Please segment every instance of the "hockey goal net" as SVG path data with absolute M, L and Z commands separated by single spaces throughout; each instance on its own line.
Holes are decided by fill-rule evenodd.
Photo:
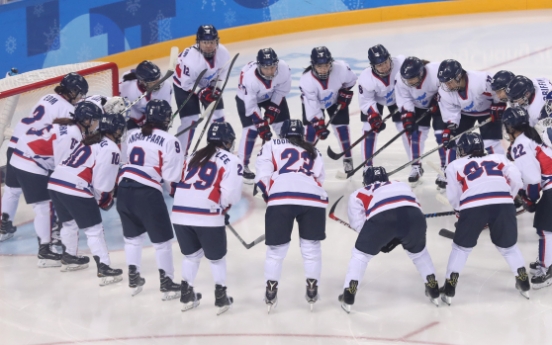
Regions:
M 7 145 L 16 125 L 22 118 L 30 115 L 33 108 L 40 98 L 47 94 L 53 93 L 55 88 L 66 74 L 73 72 L 77 72 L 86 79 L 89 85 L 88 95 L 100 94 L 106 96 L 118 95 L 118 68 L 116 64 L 111 62 L 87 62 L 83 63 L 71 64 L 36 70 L 0 79 L 0 166 L 6 166 L 6 157 Z

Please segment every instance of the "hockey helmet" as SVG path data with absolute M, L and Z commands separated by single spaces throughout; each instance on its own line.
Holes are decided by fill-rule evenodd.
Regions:
M 502 123 L 505 129 L 508 134 L 513 134 L 514 130 L 523 131 L 529 124 L 529 117 L 528 113 L 524 108 L 515 106 L 517 107 L 511 107 L 505 110 L 502 116 Z
M 332 62 L 334 61 L 330 52 L 328 48 L 324 46 L 319 46 L 321 47 L 316 47 L 312 49 L 311 54 L 311 61 L 312 71 L 314 75 L 321 79 L 327 79 L 331 71 L 332 67 Z M 325 65 L 330 64 L 328 71 L 325 73 L 321 73 L 314 67 L 317 65 Z
M 458 85 L 461 80 L 463 73 L 463 69 L 461 65 L 458 61 L 451 59 L 446 60 L 442 61 L 438 69 L 438 78 L 441 87 L 444 91 L 449 92 L 457 91 L 459 87 L 454 88 L 450 88 L 445 84 L 453 80 L 455 80 Z
M 368 166 L 364 172 L 363 175 L 363 182 L 364 186 L 367 186 L 376 182 L 387 182 L 389 181 L 387 173 L 384 167 L 378 166 L 379 167 Z
M 213 122 L 210 126 L 207 135 L 207 142 L 212 143 L 217 145 L 221 145 L 227 150 L 231 150 L 235 140 L 236 136 L 234 131 L 230 123 L 226 122 Z
M 106 113 L 101 116 L 99 124 L 99 130 L 102 135 L 107 134 L 111 134 L 114 138 L 116 143 L 118 143 L 124 132 L 126 125 L 126 120 L 122 114 L 112 114 Z
M 543 109 L 546 115 L 546 117 L 552 117 L 552 91 L 549 91 L 545 98 L 545 103 L 543 107 Z M 542 110 L 541 113 L 542 115 Z
M 515 76 L 512 72 L 504 70 L 501 70 L 496 73 L 493 77 L 491 83 L 491 87 L 493 91 L 496 91 L 501 90 L 506 88 L 511 81 Z
M 145 60 L 138 64 L 137 68 L 135 70 L 135 74 L 138 80 L 147 83 L 154 82 L 158 80 L 161 76 L 161 72 L 158 66 L 149 60 Z
M 167 129 L 169 124 L 171 120 L 172 110 L 170 104 L 164 100 L 154 99 L 149 101 L 146 107 L 145 111 L 146 119 L 146 123 L 160 125 L 162 129 Z
M 88 134 L 88 129 L 94 120 L 99 120 L 103 114 L 103 110 L 97 105 L 93 102 L 87 101 L 82 101 L 77 104 L 73 113 L 73 117 L 76 122 L 80 125 L 85 128 Z
M 264 79 L 268 80 L 272 80 L 277 75 L 278 71 L 278 66 L 279 60 L 277 55 L 275 51 L 271 48 L 266 48 L 259 50 L 256 59 L 258 72 Z M 262 68 L 272 67 L 275 66 L 276 68 L 272 76 L 268 76 L 262 73 Z
M 200 41 L 215 41 L 217 47 L 219 43 L 219 39 L 218 32 L 214 26 L 209 24 L 210 25 L 201 25 L 198 29 L 196 35 L 196 42 L 201 53 L 207 58 L 211 58 L 216 53 L 216 48 L 211 51 L 205 51 L 201 49 Z
M 530 99 L 535 95 L 535 87 L 530 79 L 524 76 L 518 75 L 513 78 L 509 84 L 506 89 L 506 93 L 508 98 L 511 103 L 516 104 L 521 106 L 529 104 Z
M 457 152 L 460 157 L 463 157 L 468 155 L 477 156 L 481 156 L 485 154 L 485 152 L 483 140 L 480 134 L 473 132 L 468 133 L 464 133 L 460 138 L 457 143 Z
M 423 61 L 416 57 L 411 56 L 406 58 L 401 66 L 400 71 L 402 81 L 403 80 L 404 84 L 411 87 L 415 87 L 419 86 L 422 81 L 425 71 L 424 65 Z M 419 78 L 417 82 L 413 84 L 408 83 L 407 80 L 411 80 L 415 78 Z
M 71 97 L 70 101 L 77 100 L 85 96 L 88 92 L 89 88 L 88 83 L 85 78 L 80 75 L 76 73 L 72 72 L 64 76 L 59 85 L 64 88 L 68 92 L 72 95 L 66 95 Z M 78 96 L 82 96 L 79 98 Z
M 116 96 L 108 99 L 104 105 L 103 108 L 106 113 L 117 114 L 122 114 L 126 118 L 128 118 L 130 114 L 130 110 L 129 106 L 130 104 L 129 100 L 125 97 Z
M 391 66 L 388 71 L 381 72 L 376 69 L 376 65 L 382 64 L 391 58 L 390 54 L 386 48 L 382 44 L 378 44 L 368 49 L 368 58 L 373 71 L 380 76 L 384 77 L 390 75 L 392 68 L 392 60 L 391 62 Z
M 302 121 L 295 119 L 286 119 L 282 124 L 282 126 L 280 130 L 280 137 L 282 138 L 297 137 L 304 137 L 304 127 Z

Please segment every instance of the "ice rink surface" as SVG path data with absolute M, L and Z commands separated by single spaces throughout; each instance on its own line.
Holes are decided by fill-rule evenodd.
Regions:
M 388 254 L 380 254 L 370 262 L 351 314 L 343 313 L 337 301 L 356 236 L 354 232 L 327 217 L 327 238 L 323 243 L 323 268 L 320 289 L 321 298 L 311 313 L 304 298 L 305 283 L 298 239 L 294 234 L 279 286 L 279 306 L 268 316 L 263 298 L 265 284 L 263 274 L 265 248 L 263 243 L 247 250 L 228 232 L 228 291 L 235 301 L 231 310 L 218 317 L 214 306 L 214 287 L 208 261 L 203 260 L 194 288 L 204 295 L 199 308 L 182 314 L 178 300 L 162 302 L 153 248 L 147 246 L 143 251 L 142 274 L 147 280 L 143 293 L 130 297 L 120 223 L 115 208 L 103 214 L 113 267 L 125 269 L 123 283 L 99 288 L 94 265 L 85 270 L 62 274 L 58 268 L 37 269 L 35 230 L 31 224 L 21 225 L 14 238 L 0 245 L 0 344 L 52 345 L 57 344 L 272 344 L 441 344 L 445 345 L 478 344 L 552 344 L 552 288 L 531 291 L 531 300 L 523 299 L 514 288 L 514 279 L 507 265 L 484 231 L 462 274 L 452 306 L 434 307 L 424 295 L 423 281 L 401 247 Z M 254 58 L 258 49 L 270 46 L 292 67 L 294 88 L 288 98 L 293 117 L 301 118 L 298 82 L 303 68 L 308 65 L 310 50 L 319 45 L 327 45 L 335 58 L 345 60 L 358 75 L 368 65 L 367 48 L 378 43 L 384 44 L 392 55 L 413 55 L 432 61 L 454 58 L 460 61 L 465 69 L 485 70 L 491 74 L 503 68 L 530 77 L 552 77 L 552 43 L 547 38 L 552 29 L 552 11 L 531 11 L 421 19 L 322 30 L 226 45 L 232 54 L 240 53 L 224 96 L 227 119 L 240 137 L 241 130 L 234 99 L 239 72 L 242 66 Z M 264 202 L 251 196 L 253 186 L 245 186 L 239 208 L 232 211 L 232 224 L 248 243 L 264 232 Z M 428 219 L 427 244 L 436 268 L 439 284 L 443 283 L 451 241 L 438 235 L 439 228 L 453 228 L 454 217 Z M 336 180 L 335 172 L 342 169 L 342 163 L 325 157 L 327 179 L 324 185 L 330 197 L 330 206 L 339 197 L 361 187 L 361 172 L 348 181 Z M 436 200 L 435 173 L 426 163 L 423 181 L 415 190 L 425 213 L 451 210 Z M 524 214 L 518 217 L 518 243 L 528 265 L 537 255 L 537 236 L 532 226 L 532 215 Z M 407 161 L 401 141 L 397 141 L 375 159 L 375 165 L 384 165 L 389 172 Z M 351 106 L 351 140 L 362 135 L 356 94 Z M 176 242 L 173 246 L 176 280 L 180 279 L 181 254 Z M 339 153 L 339 146 L 333 134 L 317 146 L 323 153 L 329 145 Z M 390 124 L 378 139 L 379 147 L 397 133 Z M 30 219 L 28 208 L 20 208 L 17 223 Z M 337 216 L 346 220 L 346 200 L 337 207 Z M 391 178 L 406 182 L 408 167 Z M 436 145 L 431 132 L 426 144 L 426 151 Z M 361 161 L 359 148 L 354 150 L 355 165 Z M 163 69 L 168 65 L 166 58 L 156 61 Z M 82 252 L 88 253 L 82 233 Z M 426 158 L 438 163 L 438 154 Z

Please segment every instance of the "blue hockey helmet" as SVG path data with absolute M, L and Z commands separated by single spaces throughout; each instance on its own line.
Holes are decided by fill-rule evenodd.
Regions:
M 400 71 L 402 81 L 403 80 L 404 84 L 411 87 L 415 87 L 419 86 L 423 78 L 425 71 L 424 64 L 422 60 L 416 57 L 411 56 L 406 58 L 401 66 Z M 417 82 L 413 84 L 408 83 L 407 80 L 411 80 L 415 78 L 419 78 Z
M 116 143 L 118 143 L 124 132 L 126 126 L 126 122 L 125 117 L 121 114 L 112 114 L 106 113 L 101 116 L 99 124 L 99 130 L 102 135 L 107 134 L 111 134 L 114 138 Z
M 459 87 L 453 88 L 449 88 L 445 83 L 455 80 L 459 84 L 463 75 L 463 69 L 461 65 L 457 60 L 451 59 L 446 60 L 442 61 L 438 69 L 438 79 L 441 85 L 440 85 L 443 90 L 447 92 L 457 91 Z
M 304 137 L 304 127 L 302 121 L 295 119 L 286 119 L 282 124 L 282 126 L 280 130 L 280 137 L 282 138 L 297 137 Z
M 77 104 L 73 113 L 73 117 L 76 122 L 85 128 L 88 129 L 88 128 L 94 120 L 99 120 L 103 114 L 103 110 L 98 105 L 93 102 L 87 101 L 82 101 Z
M 513 134 L 513 130 L 522 131 L 529 125 L 529 114 L 524 108 L 515 106 L 517 107 L 511 107 L 505 110 L 502 116 L 502 123 L 505 128 L 507 133 Z
M 205 58 L 209 58 L 213 57 L 215 53 L 219 43 L 219 39 L 218 32 L 214 26 L 209 24 L 210 25 L 201 25 L 198 29 L 196 35 L 196 41 L 198 48 Z M 201 49 L 200 41 L 214 41 L 216 45 L 212 50 L 208 51 Z
M 485 150 L 483 140 L 480 134 L 473 132 L 468 133 L 464 133 L 460 138 L 457 143 L 457 152 L 460 157 L 463 157 L 468 155 L 475 156 L 482 156 L 485 154 Z
M 530 99 L 535 95 L 535 87 L 533 83 L 530 79 L 526 77 L 521 75 L 517 75 L 510 82 L 505 90 L 509 100 L 512 104 L 516 104 L 521 106 L 529 104 Z
M 392 68 L 392 60 L 391 62 L 391 66 L 388 71 L 381 72 L 377 70 L 376 66 L 390 60 L 391 56 L 387 49 L 381 44 L 376 45 L 368 49 L 368 58 L 373 71 L 380 76 L 384 77 L 390 75 Z
M 145 112 L 146 118 L 146 123 L 160 125 L 162 129 L 167 129 L 168 126 L 171 120 L 172 110 L 170 105 L 166 100 L 152 99 L 146 106 Z
M 221 145 L 227 150 L 231 150 L 235 140 L 236 136 L 234 131 L 230 123 L 226 122 L 213 122 L 210 126 L 207 135 L 207 142 L 212 143 L 217 145 Z
M 493 91 L 496 91 L 501 90 L 506 88 L 511 81 L 515 76 L 512 72 L 504 70 L 499 70 L 493 77 L 491 83 L 491 87 Z
M 385 182 L 389 181 L 387 173 L 384 167 L 378 166 L 379 167 L 368 166 L 364 172 L 363 175 L 363 184 L 366 186 L 372 184 L 376 182 Z
M 59 85 L 67 92 L 71 94 L 65 94 L 70 97 L 69 102 L 80 99 L 78 96 L 84 97 L 88 92 L 89 88 L 88 83 L 85 78 L 77 73 L 72 72 L 64 76 Z
M 271 48 L 266 48 L 259 50 L 256 59 L 258 72 L 263 78 L 267 80 L 271 80 L 277 75 L 278 71 L 277 67 L 279 62 L 278 56 L 275 51 Z M 268 76 L 262 73 L 261 67 L 271 67 L 276 65 L 276 69 L 273 76 Z
M 319 46 L 321 47 L 316 47 L 312 49 L 311 54 L 311 61 L 312 71 L 314 75 L 321 79 L 327 79 L 331 71 L 332 67 L 332 63 L 334 60 L 332 57 L 331 53 L 328 48 L 324 46 Z M 326 64 L 330 64 L 330 67 L 326 73 L 321 73 L 314 67 L 317 65 L 324 65 Z
M 161 75 L 161 71 L 159 67 L 155 64 L 149 60 L 145 60 L 138 64 L 138 65 L 134 72 L 138 80 L 144 83 L 149 83 L 154 82 L 160 79 Z

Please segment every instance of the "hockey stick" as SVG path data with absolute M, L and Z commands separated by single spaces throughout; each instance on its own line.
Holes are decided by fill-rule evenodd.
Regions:
M 387 174 L 389 175 L 388 176 L 392 175 L 408 166 L 413 164 L 417 162 L 443 147 L 442 143 L 435 148 L 427 152 L 419 157 L 412 160 L 408 162 L 396 169 Z M 478 124 L 471 128 L 451 138 L 450 142 L 457 140 L 461 136 L 466 133 L 472 132 L 473 131 L 491 122 L 491 117 L 483 122 Z
M 439 235 L 444 237 L 446 238 L 453 239 L 455 234 L 455 232 L 447 229 L 446 228 L 442 228 L 439 232 Z M 516 217 L 521 214 L 525 212 L 525 210 L 524 209 L 516 211 Z M 483 229 L 486 229 L 490 226 L 486 225 Z M 456 223 L 455 224 L 456 226 Z
M 353 170 L 347 173 L 347 178 L 351 177 L 353 175 L 364 166 L 367 162 L 371 160 L 377 155 L 383 151 L 383 150 L 389 146 L 397 139 L 405 133 L 407 131 L 404 129 L 398 133 L 390 140 L 387 143 L 374 153 L 362 163 Z M 422 120 L 428 115 L 429 115 L 429 112 L 426 112 L 419 117 L 415 122 L 415 124 L 417 124 Z
M 338 113 L 341 109 L 341 104 L 339 104 L 337 108 L 332 115 L 331 115 L 329 120 L 328 123 L 325 124 L 324 129 L 325 131 L 329 127 L 331 123 L 335 118 L 338 114 Z M 319 137 L 318 137 L 313 144 L 313 146 L 317 146 L 316 145 L 320 139 Z
M 333 160 L 337 160 L 353 149 L 354 147 L 360 143 L 373 132 L 373 130 L 369 130 L 369 131 L 364 132 L 364 134 L 352 144 L 350 146 L 347 150 L 345 150 L 341 153 L 336 153 L 332 150 L 330 146 L 328 146 L 327 151 L 327 156 Z M 383 122 L 385 122 L 390 118 L 392 117 L 392 114 L 390 114 L 383 118 Z
M 194 129 L 204 120 L 205 116 L 213 110 L 215 106 L 215 102 L 212 102 L 200 115 L 200 116 L 197 122 L 193 123 L 189 126 L 175 134 L 175 138 L 181 135 L 190 130 Z
M 227 75 L 222 87 L 220 91 L 220 95 L 219 96 L 215 102 L 211 102 L 215 104 L 208 117 L 205 125 L 197 141 L 193 151 L 192 150 L 192 154 L 196 152 L 200 142 L 208 126 L 213 114 L 222 98 L 222 95 L 227 84 L 229 80 L 229 79 L 233 66 L 239 55 L 239 53 L 237 53 L 233 58 L 228 69 Z
M 172 123 L 177 115 L 178 115 L 183 108 L 188 102 L 195 93 L 195 91 L 201 80 L 207 71 L 207 69 L 203 69 L 205 70 L 201 71 L 196 80 L 188 96 L 184 101 L 178 108 L 176 112 L 174 112 L 171 118 L 171 122 L 169 128 L 172 126 Z
M 260 236 L 252 242 L 250 243 L 246 243 L 233 227 L 229 224 L 226 224 L 226 226 L 236 237 L 246 249 L 249 249 L 261 242 L 264 241 L 265 237 L 265 234 L 264 234 Z

